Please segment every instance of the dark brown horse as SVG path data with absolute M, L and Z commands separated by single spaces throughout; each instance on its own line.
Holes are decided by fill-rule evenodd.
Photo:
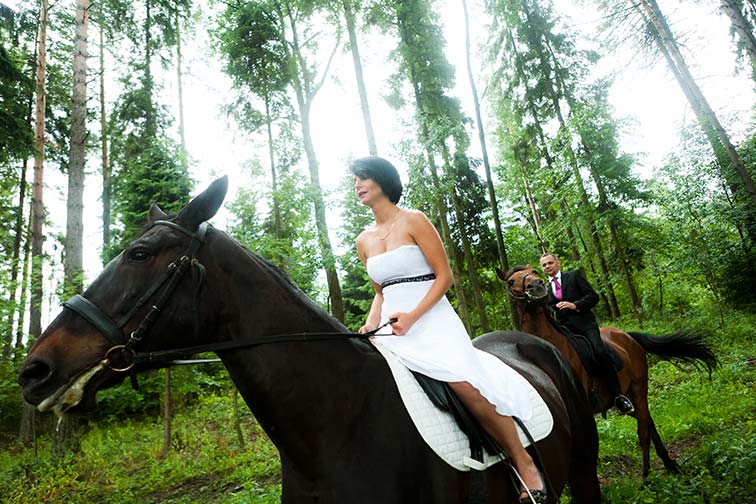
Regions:
M 630 399 L 635 407 L 634 417 L 637 423 L 637 432 L 643 456 L 643 477 L 648 476 L 650 465 L 649 449 L 651 440 L 667 471 L 675 473 L 680 472 L 677 463 L 670 456 L 656 428 L 648 408 L 648 368 L 647 353 L 652 353 L 665 360 L 682 362 L 708 368 L 709 375 L 717 365 L 717 359 L 701 335 L 677 333 L 659 337 L 637 332 L 625 332 L 613 327 L 601 327 L 600 332 L 602 340 L 621 357 L 623 365 L 618 374 L 621 389 Z M 606 412 L 606 405 L 611 406 L 613 398 L 606 380 L 599 379 L 589 374 L 570 340 L 563 334 L 564 330 L 547 311 L 548 286 L 531 266 L 518 266 L 506 273 L 497 269 L 497 274 L 505 281 L 510 295 L 515 299 L 522 323 L 522 330 L 540 337 L 556 346 L 566 358 L 575 371 L 587 394 L 594 394 L 599 399 L 594 405 L 594 412 Z
M 249 407 L 280 452 L 284 503 L 460 503 L 469 500 L 470 476 L 447 465 L 422 440 L 404 407 L 385 361 L 368 340 L 357 338 L 294 286 L 281 272 L 222 232 L 206 225 L 224 200 L 227 182 L 223 177 L 187 205 L 176 217 L 169 217 L 153 206 L 146 230 L 103 270 L 81 297 L 72 298 L 31 349 L 19 376 L 25 400 L 43 410 L 82 411 L 95 407 L 96 392 L 142 370 L 169 365 L 169 359 L 212 349 L 219 355 Z M 595 503 L 601 499 L 596 472 L 598 440 L 590 406 L 567 364 L 554 347 L 522 333 L 491 333 L 476 339 L 476 345 L 499 356 L 531 381 L 545 399 L 555 419 L 553 432 L 536 446 L 542 457 L 552 503 L 569 482 L 575 503 Z M 518 493 L 501 462 L 487 471 L 485 490 L 488 502 L 516 502 Z

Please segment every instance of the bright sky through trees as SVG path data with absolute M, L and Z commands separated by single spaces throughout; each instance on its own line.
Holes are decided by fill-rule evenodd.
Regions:
M 184 82 L 186 133 L 189 154 L 194 162 L 190 170 L 197 183 L 195 191 L 202 190 L 215 176 L 230 175 L 229 201 L 238 187 L 249 183 L 246 167 L 251 159 L 259 159 L 265 165 L 266 153 L 264 137 L 254 138 L 235 128 L 233 121 L 223 114 L 222 107 L 230 97 L 230 79 L 222 74 L 220 59 L 209 45 L 206 29 L 200 21 L 193 34 L 184 38 L 186 76 Z M 662 61 L 649 62 L 628 44 L 602 60 L 598 66 L 598 75 L 613 75 L 615 80 L 610 97 L 617 117 L 626 117 L 633 121 L 622 137 L 625 152 L 646 153 L 637 169 L 643 178 L 653 177 L 653 168 L 668 153 L 678 148 L 680 127 L 696 120 L 682 92 Z M 736 75 L 736 62 L 727 19 L 719 12 L 719 2 L 698 3 L 661 1 L 660 5 L 683 44 L 694 74 L 708 99 L 736 140 L 740 139 L 754 99 L 752 85 L 746 70 Z M 314 142 L 321 165 L 321 183 L 326 191 L 333 191 L 346 171 L 349 158 L 368 154 L 351 58 L 348 50 L 341 50 L 333 63 L 330 76 L 316 100 L 312 112 Z M 391 109 L 381 96 L 388 93 L 387 78 L 396 70 L 388 60 L 388 52 L 394 45 L 375 31 L 360 33 L 360 47 L 379 153 L 396 161 L 395 143 L 414 134 L 410 107 L 400 113 Z M 464 30 L 461 0 L 447 0 L 441 12 L 447 40 L 447 57 L 457 70 L 455 95 L 460 98 L 467 114 L 472 117 L 471 95 L 464 71 Z M 85 191 L 85 264 L 89 280 L 99 271 L 100 183 L 97 155 L 89 158 Z M 565 0 L 556 2 L 556 11 L 565 15 L 564 24 L 583 35 L 580 39 L 586 47 L 598 47 L 599 38 L 598 27 L 602 14 L 591 6 Z M 56 169 L 48 169 L 45 174 L 48 187 L 46 202 L 53 225 L 45 231 L 49 235 L 63 233 L 65 228 L 65 177 Z M 178 115 L 174 68 L 161 73 L 160 101 Z M 470 2 L 474 49 L 486 43 L 487 30 L 477 2 Z M 90 33 L 90 57 L 96 54 L 94 26 Z M 203 0 L 201 20 L 212 17 L 208 4 Z M 214 220 L 219 227 L 225 227 L 228 214 L 222 213 Z M 118 95 L 113 81 L 109 86 L 109 100 Z M 472 154 L 477 156 L 478 146 L 476 139 L 472 144 Z M 485 96 L 482 79 L 479 75 L 479 92 Z M 338 221 L 338 215 L 329 218 L 332 227 Z M 96 72 L 96 61 L 91 61 L 90 72 Z M 11 7 L 22 2 L 3 0 Z M 116 79 L 115 70 L 110 67 L 110 79 Z M 53 289 L 46 286 L 45 291 L 55 296 Z M 473 69 L 480 68 L 482 64 L 474 62 Z M 50 298 L 54 312 L 56 303 Z

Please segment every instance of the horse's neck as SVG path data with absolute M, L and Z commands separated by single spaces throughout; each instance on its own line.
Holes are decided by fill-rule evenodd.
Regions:
M 538 306 L 528 305 L 521 313 L 523 331 L 537 336 L 547 341 L 555 346 L 564 356 L 569 358 L 570 355 L 575 353 L 574 349 L 563 334 L 557 331 L 555 327 L 547 320 L 547 315 L 543 306 Z
M 224 363 L 245 400 L 284 457 L 304 463 L 316 453 L 322 457 L 319 441 L 330 437 L 338 438 L 340 426 L 349 423 L 349 417 L 360 416 L 359 426 L 382 416 L 398 414 L 399 401 L 384 399 L 380 407 L 373 401 L 364 400 L 359 411 L 348 408 L 357 398 L 364 398 L 369 390 L 390 381 L 388 369 L 368 343 L 354 341 L 345 335 L 342 340 L 289 343 L 273 343 L 223 354 Z M 252 339 L 279 334 L 345 332 L 345 327 L 295 289 L 276 271 L 252 256 L 236 266 L 238 272 L 231 283 L 223 286 L 225 298 L 234 300 L 227 303 L 224 327 L 219 328 L 221 338 L 236 339 Z

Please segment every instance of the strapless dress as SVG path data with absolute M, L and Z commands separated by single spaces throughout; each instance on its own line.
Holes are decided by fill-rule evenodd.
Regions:
M 403 364 L 412 370 L 443 382 L 467 382 L 479 390 L 484 397 L 495 406 L 499 414 L 518 417 L 528 421 L 532 413 L 524 378 L 513 369 L 494 356 L 474 347 L 463 323 L 445 296 L 433 306 L 402 336 L 391 336 L 391 326 L 386 326 L 375 340 L 393 352 Z M 416 307 L 433 284 L 432 271 L 419 246 L 415 245 L 404 245 L 367 259 L 367 272 L 371 279 L 379 284 L 387 284 L 382 288 L 383 296 L 381 324 L 386 323 L 390 314 L 410 311 Z

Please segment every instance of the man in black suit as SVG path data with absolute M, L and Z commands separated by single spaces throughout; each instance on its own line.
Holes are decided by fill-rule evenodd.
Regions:
M 621 393 L 619 382 L 611 357 L 604 343 L 601 339 L 598 325 L 592 309 L 599 301 L 599 297 L 580 270 L 562 272 L 560 268 L 560 261 L 553 253 L 545 253 L 540 260 L 541 266 L 545 274 L 549 276 L 549 303 L 554 310 L 558 321 L 572 331 L 583 335 L 589 340 L 601 373 L 607 380 L 614 398 L 614 405 L 621 413 L 626 414 L 633 412 L 634 408 L 629 399 Z

